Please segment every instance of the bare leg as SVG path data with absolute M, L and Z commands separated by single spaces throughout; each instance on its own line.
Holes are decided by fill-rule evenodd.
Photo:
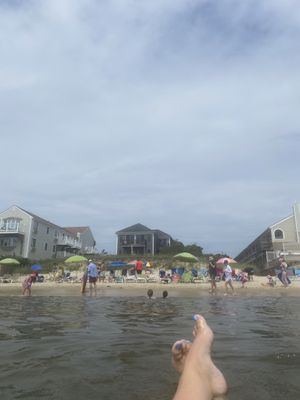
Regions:
M 230 279 L 229 281 L 225 281 L 225 295 L 229 294 L 228 293 L 228 284 L 230 287 L 233 295 L 234 294 L 235 294 L 234 288 L 232 284 L 232 282 Z
M 225 394 L 227 390 L 227 385 L 224 377 L 220 370 L 213 363 L 210 353 L 213 340 L 213 333 L 202 316 L 198 315 L 193 332 L 195 338 L 192 344 L 186 341 L 182 340 L 175 342 L 172 348 L 172 358 L 173 364 L 178 372 L 182 372 L 177 389 L 176 393 L 173 400 L 211 400 L 218 397 L 219 398 Z
M 211 286 L 210 293 L 215 294 L 216 292 L 216 282 L 214 278 L 211 278 Z

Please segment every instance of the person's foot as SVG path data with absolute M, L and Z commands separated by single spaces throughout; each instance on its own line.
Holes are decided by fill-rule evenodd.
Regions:
M 172 364 L 177 371 L 177 372 L 182 373 L 185 363 L 186 358 L 193 343 L 188 340 L 182 339 L 175 342 L 172 347 Z
M 197 315 L 195 316 L 196 322 L 193 331 L 194 339 L 193 343 L 183 340 L 175 342 L 172 348 L 172 359 L 173 365 L 177 371 L 181 373 L 185 368 L 198 372 L 199 376 L 205 375 L 207 382 L 209 382 L 213 398 L 223 396 L 227 391 L 227 383 L 221 371 L 216 367 L 211 358 L 211 348 L 214 336 L 212 331 L 202 316 Z

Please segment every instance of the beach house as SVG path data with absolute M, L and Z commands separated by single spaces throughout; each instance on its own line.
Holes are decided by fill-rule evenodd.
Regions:
M 21 257 L 38 260 L 64 257 L 74 254 L 92 254 L 96 252 L 95 245 L 96 244 L 91 231 L 89 227 L 77 228 L 63 228 L 15 205 L 0 213 L 0 255 L 10 257 Z
M 151 229 L 139 223 L 123 229 L 115 233 L 117 234 L 116 250 L 117 254 L 140 255 L 152 255 L 159 254 L 162 249 L 171 245 L 171 241 L 172 239 L 170 235 L 160 230 L 156 229 Z
M 240 263 L 256 265 L 260 270 L 267 270 L 274 267 L 280 255 L 283 255 L 290 265 L 300 264 L 300 208 L 298 204 L 295 204 L 292 209 L 292 214 L 271 225 L 234 258 Z

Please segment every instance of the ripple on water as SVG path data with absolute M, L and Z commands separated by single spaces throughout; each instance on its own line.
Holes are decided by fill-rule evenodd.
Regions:
M 299 333 L 299 299 L 291 297 L 276 299 L 267 297 L 243 298 L 204 297 L 198 298 L 172 298 L 171 292 L 168 300 L 154 299 L 150 301 L 143 297 L 128 298 L 106 297 L 43 297 L 27 299 L 20 297 L 0 298 L 0 342 L 1 348 L 0 371 L 2 379 L 0 385 L 1 399 L 52 399 L 77 400 L 93 396 L 98 399 L 149 400 L 154 398 L 171 399 L 176 387 L 177 377 L 170 365 L 170 345 L 179 338 L 192 339 L 192 315 L 199 312 L 207 318 L 215 333 L 213 354 L 217 364 L 224 372 L 230 386 L 230 399 L 265 399 L 280 400 L 284 398 L 291 400 L 299 398 L 300 386 L 298 376 L 300 364 Z

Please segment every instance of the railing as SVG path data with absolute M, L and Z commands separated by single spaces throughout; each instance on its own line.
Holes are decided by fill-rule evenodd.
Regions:
M 122 246 L 133 245 L 146 245 L 146 241 L 144 240 L 121 240 L 120 243 Z
M 98 250 L 94 247 L 88 246 L 84 248 L 83 251 L 84 254 L 95 254 L 97 251 Z
M 10 227 L 7 225 L 2 225 L 0 228 L 0 234 L 14 234 L 18 233 L 20 234 L 24 234 L 24 230 L 22 226 Z
M 80 241 L 70 239 L 66 238 L 60 238 L 59 240 L 58 238 L 57 245 L 58 245 L 71 247 L 80 249 L 82 246 L 82 242 Z

